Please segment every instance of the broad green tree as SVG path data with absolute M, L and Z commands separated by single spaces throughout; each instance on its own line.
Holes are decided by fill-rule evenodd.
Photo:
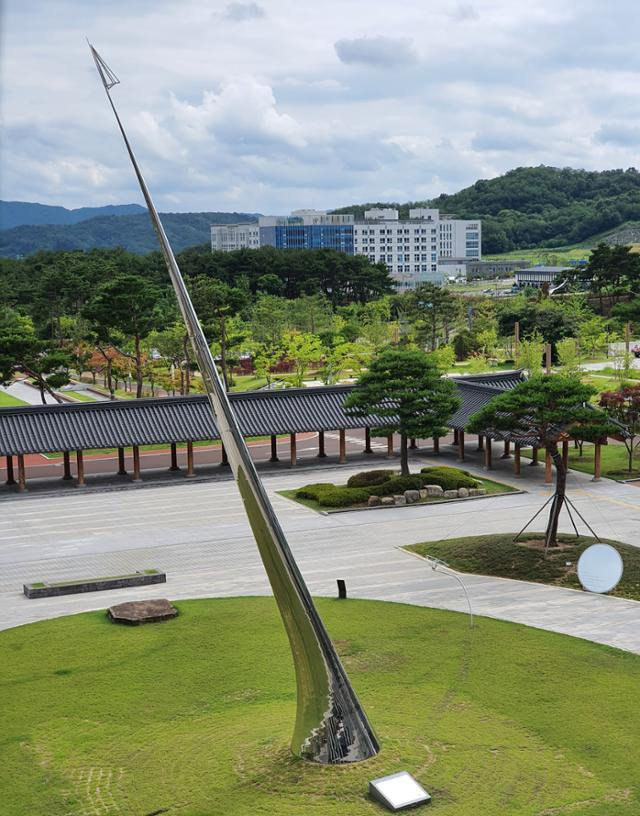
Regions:
M 404 349 L 387 349 L 372 361 L 368 370 L 360 378 L 345 403 L 347 410 L 354 415 L 361 417 L 373 414 L 382 417 L 385 423 L 379 428 L 372 429 L 373 433 L 381 436 L 399 433 L 401 440 L 401 471 L 404 476 L 409 474 L 407 441 L 409 437 L 422 438 L 445 435 L 452 415 L 460 405 L 455 384 L 450 380 L 442 377 L 436 361 L 430 356 L 421 351 Z
M 116 345 L 118 332 L 132 342 L 132 354 L 119 347 L 119 352 L 130 357 L 135 362 L 136 398 L 142 397 L 143 375 L 143 340 L 153 330 L 161 327 L 165 319 L 160 303 L 162 295 L 161 288 L 142 276 L 123 273 L 103 283 L 98 289 L 94 297 L 86 306 L 83 313 L 88 320 L 92 321 L 100 338 L 111 345 Z
M 629 434 L 622 437 L 628 453 L 628 470 L 630 475 L 633 470 L 634 452 L 640 444 L 640 385 L 626 386 L 615 392 L 603 392 L 600 396 L 600 406 L 606 410 L 608 414 L 623 423 Z
M 617 433 L 619 429 L 609 418 L 605 412 L 589 405 L 589 400 L 596 392 L 595 388 L 583 384 L 574 377 L 558 374 L 546 375 L 536 375 L 494 398 L 483 408 L 471 417 L 467 427 L 470 432 L 482 434 L 488 432 L 507 433 L 516 444 L 521 440 L 527 444 L 532 437 L 537 439 L 540 447 L 544 447 L 553 460 L 556 471 L 556 485 L 545 536 L 546 547 L 557 546 L 557 533 L 560 514 L 565 502 L 567 473 L 559 447 L 562 440 L 569 437 L 590 441 L 597 441 L 609 435 Z
M 295 371 L 294 382 L 297 387 L 302 386 L 307 369 L 313 363 L 319 362 L 323 356 L 323 347 L 320 338 L 310 333 L 295 331 L 290 331 L 285 333 L 283 340 L 283 348 L 285 356 L 293 363 Z

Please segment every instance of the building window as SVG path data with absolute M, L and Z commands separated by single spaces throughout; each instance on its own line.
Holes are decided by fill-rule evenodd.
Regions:
M 431 270 L 432 272 L 436 272 L 437 270 L 437 266 L 436 264 L 432 264 L 431 266 Z

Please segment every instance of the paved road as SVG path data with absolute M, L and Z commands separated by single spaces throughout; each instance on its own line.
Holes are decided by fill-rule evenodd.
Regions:
M 7 386 L 0 386 L 0 390 L 5 392 L 28 404 L 38 405 L 42 405 L 42 401 L 39 389 L 21 380 L 17 380 Z M 47 404 L 56 404 L 56 400 L 52 396 L 45 392 L 45 399 Z
M 264 594 L 270 591 L 233 481 L 174 484 L 118 492 L 76 491 L 49 497 L 16 498 L 2 503 L 0 526 L 0 628 L 7 628 L 31 621 L 98 608 L 126 599 L 163 596 L 175 598 Z M 455 579 L 431 570 L 427 563 L 399 549 L 401 545 L 428 539 L 514 530 L 523 525 L 548 496 L 541 467 L 531 469 L 521 484 L 508 474 L 509 462 L 498 461 L 498 476 L 527 489 L 527 493 L 459 503 L 319 515 L 278 495 L 276 491 L 319 479 L 316 472 L 287 472 L 264 477 L 264 482 L 312 593 L 334 596 L 336 578 L 345 578 L 351 595 L 465 611 L 465 599 Z M 466 576 L 475 613 L 583 637 L 640 653 L 640 603 L 501 579 Z M 584 474 L 571 474 L 570 487 L 576 505 L 600 534 L 637 544 L 640 525 L 640 491 L 605 480 L 594 485 Z M 23 581 L 117 574 L 152 567 L 167 570 L 167 586 L 28 601 L 20 592 Z M 355 468 L 323 469 L 321 480 L 344 480 Z

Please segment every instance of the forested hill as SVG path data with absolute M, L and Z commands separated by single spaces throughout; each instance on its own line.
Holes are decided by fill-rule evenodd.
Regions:
M 433 206 L 462 218 L 481 218 L 483 222 L 483 253 L 491 253 L 538 247 L 555 247 L 585 241 L 598 234 L 627 222 L 640 220 L 640 172 L 634 169 L 598 172 L 541 166 L 518 168 L 492 180 L 481 180 L 457 193 L 450 195 L 442 195 L 430 201 L 410 202 L 404 204 L 382 203 L 345 207 L 335 212 L 353 212 L 361 215 L 365 209 L 374 206 L 396 206 L 405 217 L 410 207 Z
M 145 254 L 158 248 L 157 239 L 146 211 L 141 214 L 97 217 L 69 225 L 22 226 L 0 231 L 0 255 L 6 257 L 27 256 L 39 250 L 69 250 L 122 247 L 130 252 Z M 173 247 L 176 252 L 195 245 L 210 243 L 210 228 L 212 224 L 223 224 L 257 220 L 257 214 L 212 212 L 197 213 L 161 213 L 162 222 Z
M 74 209 L 31 202 L 13 201 L 0 201 L 0 229 L 10 229 L 18 226 L 29 225 L 74 224 L 94 217 L 114 215 L 124 215 L 139 214 L 145 212 L 145 208 L 138 204 L 112 205 L 97 207 L 85 207 Z

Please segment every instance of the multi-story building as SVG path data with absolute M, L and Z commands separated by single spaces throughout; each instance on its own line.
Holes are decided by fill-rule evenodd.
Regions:
M 254 223 L 240 223 L 242 224 L 216 225 L 211 227 L 211 245 L 212 251 L 222 251 L 227 252 L 242 249 L 256 249 L 260 247 L 260 237 L 258 224 Z
M 234 229 L 238 231 L 237 239 L 221 232 L 224 228 L 212 227 L 212 248 L 231 250 L 238 248 L 248 229 L 252 229 L 253 241 L 257 230 L 259 246 L 271 246 L 283 249 L 334 249 L 350 254 L 366 255 L 372 263 L 385 263 L 398 289 L 412 288 L 423 282 L 443 283 L 450 275 L 450 270 L 467 262 L 479 260 L 481 255 L 481 223 L 476 220 L 461 220 L 440 214 L 437 209 L 419 208 L 409 210 L 409 218 L 400 220 L 398 211 L 390 208 L 365 210 L 363 219 L 356 220 L 352 214 L 331 214 L 315 210 L 296 210 L 289 216 L 261 216 L 257 225 L 237 225 L 226 228 L 230 232 Z M 217 244 L 213 244 L 213 230 L 218 231 Z
M 354 250 L 353 239 L 353 229 L 354 217 L 350 215 L 333 215 L 314 210 L 296 210 L 289 216 L 261 216 L 258 223 L 260 246 L 271 246 L 281 249 L 332 249 L 352 254 Z

